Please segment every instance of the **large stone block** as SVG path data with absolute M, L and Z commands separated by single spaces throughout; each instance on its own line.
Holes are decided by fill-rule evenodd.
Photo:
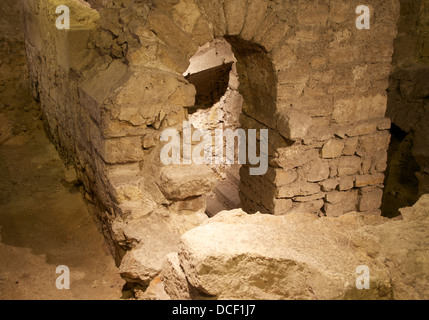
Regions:
M 306 181 L 299 181 L 283 187 L 278 188 L 276 196 L 279 198 L 293 198 L 299 196 L 310 196 L 316 194 L 320 192 L 320 187 L 318 184 L 305 182 Z
M 310 128 L 312 124 L 312 118 L 304 113 L 294 109 L 284 109 L 279 112 L 277 124 L 277 129 L 281 135 L 287 139 L 295 141 L 304 139 L 307 135 Z
M 371 268 L 371 290 L 366 290 L 364 298 L 389 299 L 392 295 L 388 269 L 380 260 L 374 259 L 368 260 L 367 254 L 362 252 L 361 245 L 373 252 L 378 252 L 379 247 L 373 237 L 359 237 L 356 230 L 359 225 L 359 218 L 345 217 L 341 220 L 326 218 L 321 221 L 316 216 L 304 214 L 295 214 L 279 217 L 264 215 L 247 215 L 240 211 L 222 213 L 205 225 L 191 231 L 182 237 L 179 252 L 179 262 L 190 284 L 203 295 L 217 299 L 338 299 L 358 297 L 356 286 L 356 268 L 364 262 Z M 343 245 L 352 243 L 356 245 Z
M 209 192 L 213 191 L 214 185 L 216 178 L 213 171 L 207 165 L 172 165 L 162 168 L 160 178 L 158 184 L 160 188 L 166 197 L 171 200 L 184 200 L 188 198 L 199 196 Z
M 304 165 L 298 169 L 298 171 L 299 175 L 303 177 L 306 181 L 311 182 L 319 182 L 325 180 L 329 177 L 330 173 L 330 167 L 329 162 L 325 161 L 320 160 L 322 159 L 318 159 Z
M 385 175 L 383 174 L 375 174 L 373 175 L 360 175 L 356 177 L 355 185 L 357 188 L 371 186 L 381 184 L 383 184 L 385 180 Z
M 191 289 L 188 281 L 181 267 L 177 253 L 172 253 L 167 255 L 166 260 L 163 266 L 161 276 L 167 294 L 174 300 L 192 300 Z
M 377 118 L 382 118 L 385 116 L 387 107 L 387 97 L 381 94 L 371 97 L 356 98 L 350 99 L 341 99 L 336 101 L 334 107 L 333 120 L 339 123 L 350 123 Z
M 247 5 L 247 0 L 230 0 L 224 2 L 224 8 L 227 27 L 227 34 L 232 36 L 235 35 L 239 35 L 243 27 L 245 20 Z
M 348 157 L 341 157 L 338 162 L 338 173 L 341 177 L 354 175 L 360 171 L 361 167 L 361 159 L 358 157 L 354 156 L 350 156 Z
M 278 157 L 279 158 L 275 159 L 275 163 L 286 170 L 288 170 L 296 168 L 319 158 L 319 153 L 317 149 L 306 147 L 299 144 L 284 148 L 277 149 Z
M 360 190 L 359 203 L 358 209 L 362 212 L 369 212 L 377 210 L 381 207 L 383 195 L 383 190 L 379 188 L 369 187 L 368 188 L 364 188 Z
M 343 141 L 341 140 L 333 139 L 329 141 L 323 146 L 321 153 L 322 158 L 329 159 L 336 158 L 340 157 L 343 153 L 345 146 Z
M 356 211 L 357 206 L 358 202 L 358 191 L 356 190 L 345 192 L 331 192 L 326 195 L 326 199 L 327 203 L 326 203 L 324 208 L 325 212 L 328 217 L 337 217 L 350 212 Z
M 241 37 L 246 40 L 251 40 L 256 32 L 265 15 L 267 8 L 268 0 L 249 0 L 247 9 L 246 18 L 241 33 Z

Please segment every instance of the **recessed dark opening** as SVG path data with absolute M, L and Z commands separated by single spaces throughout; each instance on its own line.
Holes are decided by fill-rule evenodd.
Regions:
M 418 187 L 419 183 L 415 173 L 421 170 L 412 153 L 414 142 L 414 132 L 407 133 L 394 124 L 392 124 L 391 132 L 392 136 L 391 142 L 388 155 L 388 168 L 386 172 L 385 189 L 382 207 L 383 216 L 390 218 L 394 218 L 400 215 L 399 209 L 413 205 L 417 202 L 419 193 Z

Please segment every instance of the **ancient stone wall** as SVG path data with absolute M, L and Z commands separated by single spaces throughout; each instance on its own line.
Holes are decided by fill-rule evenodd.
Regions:
M 119 262 L 125 254 L 120 271 L 129 280 L 144 286 L 159 273 L 165 254 L 175 251 L 181 235 L 204 220 L 205 203 L 203 196 L 212 189 L 215 179 L 206 165 L 165 165 L 159 159 L 164 144 L 160 138 L 165 129 L 183 130 L 183 121 L 188 119 L 187 108 L 194 106 L 196 89 L 182 76 L 199 47 L 219 38 L 226 38 L 235 54 L 243 104 L 240 120 L 243 129 L 269 129 L 268 149 L 269 165 L 267 174 L 255 177 L 249 174 L 249 164 L 241 167 L 241 197 L 244 210 L 280 215 L 295 212 L 334 216 L 357 210 L 366 213 L 379 213 L 390 137 L 390 121 L 385 117 L 389 74 L 399 8 L 398 1 L 367 0 L 371 15 L 370 30 L 357 30 L 356 23 L 358 1 L 221 0 L 97 1 L 97 11 L 76 0 L 22 0 L 28 56 L 34 96 L 40 99 L 47 124 L 53 140 L 67 161 L 75 165 L 90 198 L 95 202 L 106 235 Z M 57 30 L 55 9 L 60 3 L 71 7 L 71 30 Z

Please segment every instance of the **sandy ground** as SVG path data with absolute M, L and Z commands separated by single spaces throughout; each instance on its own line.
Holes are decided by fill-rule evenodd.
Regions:
M 8 43 L 0 39 L 0 279 L 0 299 L 35 299 L 39 300 L 52 299 L 120 299 L 125 282 L 120 277 L 102 236 L 99 232 L 74 178 L 73 171 L 67 170 L 54 147 L 47 138 L 42 128 L 39 107 L 30 96 L 26 71 L 23 43 Z M 64 264 L 70 268 L 71 290 L 57 290 L 56 281 L 60 274 L 56 274 L 56 267 Z

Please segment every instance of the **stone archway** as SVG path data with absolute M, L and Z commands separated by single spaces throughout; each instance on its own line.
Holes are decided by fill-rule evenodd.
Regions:
M 165 253 L 175 251 L 181 235 L 203 221 L 204 202 L 201 196 L 213 185 L 207 168 L 165 166 L 160 162 L 161 134 L 166 129 L 176 129 L 180 132 L 187 117 L 185 108 L 195 105 L 195 88 L 182 76 L 198 46 L 224 36 L 231 44 L 237 58 L 244 99 L 242 127 L 269 130 L 269 170 L 264 176 L 248 177 L 245 168 L 241 173 L 243 200 L 248 210 L 274 214 L 307 212 L 318 215 L 339 216 L 351 211 L 379 215 L 388 149 L 390 121 L 385 118 L 387 82 L 398 14 L 398 1 L 387 7 L 382 0 L 367 0 L 374 15 L 370 30 L 356 30 L 355 2 L 335 0 L 326 1 L 212 0 L 108 1 L 97 1 L 97 12 L 76 0 L 63 0 L 77 12 L 71 21 L 77 27 L 68 31 L 56 31 L 54 22 L 55 1 L 26 0 L 21 2 L 26 23 L 26 42 L 33 88 L 42 103 L 42 109 L 55 142 L 69 162 L 75 164 L 79 177 L 96 206 L 106 234 L 125 278 L 146 285 L 158 275 Z

